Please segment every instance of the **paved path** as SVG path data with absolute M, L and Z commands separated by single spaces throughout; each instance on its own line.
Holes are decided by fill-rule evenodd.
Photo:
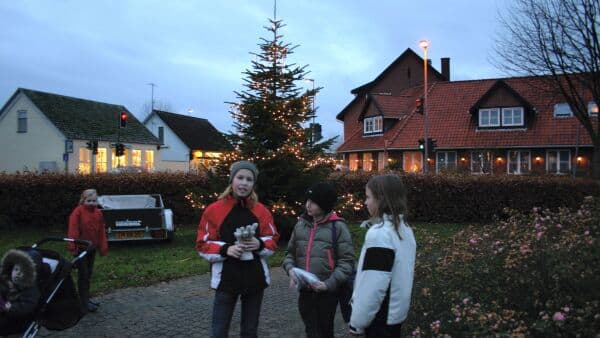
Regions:
M 125 288 L 94 298 L 102 303 L 98 311 L 87 315 L 74 327 L 61 331 L 50 331 L 42 328 L 37 337 L 209 337 L 214 292 L 209 288 L 209 274 L 180 279 L 147 287 Z M 304 337 L 304 327 L 297 309 L 297 291 L 288 288 L 288 278 L 281 268 L 273 268 L 271 272 L 272 284 L 265 290 L 258 337 Z M 335 337 L 346 337 L 346 326 L 342 319 L 338 309 L 335 327 Z M 238 302 L 230 330 L 230 337 L 239 337 L 239 302 Z

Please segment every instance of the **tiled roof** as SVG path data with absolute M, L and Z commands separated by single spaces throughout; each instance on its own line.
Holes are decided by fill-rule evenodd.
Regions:
M 224 135 L 217 130 L 207 119 L 199 118 L 156 110 L 154 111 L 165 123 L 190 149 L 208 151 L 229 151 L 233 149 L 230 143 L 225 139 Z
M 525 147 L 531 148 L 540 147 L 591 145 L 591 140 L 575 117 L 557 118 L 553 116 L 554 104 L 566 101 L 559 96 L 549 94 L 549 83 L 545 77 L 516 77 L 501 79 L 507 85 L 534 109 L 534 113 L 525 117 L 530 119 L 525 128 L 513 129 L 482 130 L 477 128 L 477 115 L 472 115 L 469 111 L 500 79 L 491 79 L 449 82 L 439 82 L 431 85 L 428 94 L 428 136 L 437 140 L 437 149 L 461 149 Z M 414 112 L 414 108 L 409 112 L 406 123 L 399 122 L 380 136 L 364 137 L 362 131 L 347 135 L 343 144 L 338 148 L 339 152 L 384 149 L 384 140 L 390 140 L 386 149 L 417 149 L 418 141 L 424 134 L 424 122 L 423 115 Z M 390 106 L 384 109 L 392 114 L 406 110 L 407 106 L 403 98 L 386 98 Z M 414 88 L 410 88 L 402 92 L 402 96 L 412 96 L 412 102 L 422 95 Z
M 114 142 L 123 142 L 145 144 L 159 144 L 159 140 L 123 106 L 71 97 L 27 89 L 19 88 L 13 97 L 20 92 L 29 98 L 35 105 L 68 139 L 95 140 Z M 119 129 L 119 117 L 122 112 L 126 112 L 128 116 L 127 128 Z

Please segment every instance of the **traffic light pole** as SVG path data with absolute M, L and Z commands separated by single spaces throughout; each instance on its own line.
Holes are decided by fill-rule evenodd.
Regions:
M 424 49 L 424 99 L 423 106 L 424 128 L 424 158 L 423 171 L 426 175 L 429 171 L 429 164 L 428 160 L 429 156 L 429 142 L 427 142 L 428 138 L 428 100 L 427 98 L 428 94 L 428 73 L 427 50 L 427 46 Z

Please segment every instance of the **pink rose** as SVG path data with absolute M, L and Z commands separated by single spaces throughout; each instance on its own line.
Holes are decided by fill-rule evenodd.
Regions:
M 565 319 L 565 317 L 563 313 L 559 311 L 560 312 L 555 312 L 552 318 L 555 321 L 564 321 Z

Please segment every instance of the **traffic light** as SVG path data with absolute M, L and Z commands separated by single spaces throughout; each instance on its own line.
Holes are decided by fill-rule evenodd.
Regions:
M 94 140 L 96 141 L 91 141 L 91 146 L 92 152 L 94 155 L 98 154 L 98 141 Z
M 421 137 L 418 141 L 418 146 L 419 150 L 424 151 L 425 145 L 424 139 L 422 138 Z
M 90 141 L 86 142 L 86 148 L 90 150 L 93 149 L 93 141 Z
M 428 143 L 427 142 L 428 149 L 428 153 L 432 153 L 435 152 L 435 148 L 437 147 L 437 140 L 435 139 L 429 138 L 427 139 Z
M 116 156 L 119 157 L 124 155 L 124 151 L 125 149 L 124 144 L 120 143 L 117 143 L 116 146 Z
M 127 128 L 127 124 L 128 116 L 126 112 L 121 112 L 119 119 L 119 127 L 122 128 Z
M 424 110 L 423 106 L 424 102 L 424 99 L 421 97 L 416 99 L 415 112 L 420 113 L 418 114 L 423 114 Z

